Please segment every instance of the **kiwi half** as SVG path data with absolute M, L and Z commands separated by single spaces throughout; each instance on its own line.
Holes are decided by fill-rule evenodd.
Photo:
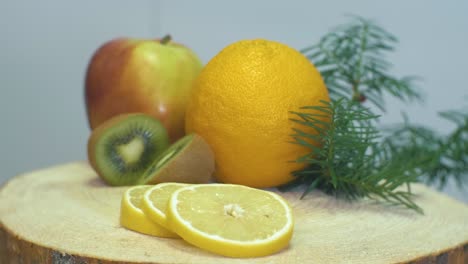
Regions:
M 157 158 L 144 174 L 145 182 L 148 184 L 155 184 L 163 182 L 196 183 L 207 183 L 211 181 L 215 166 L 214 155 L 210 147 L 203 138 L 196 134 L 188 134 L 174 143 Z
M 169 140 L 167 132 L 163 125 L 156 119 L 148 115 L 139 113 L 137 114 L 126 114 L 117 116 L 108 120 L 93 130 L 88 142 L 88 158 L 92 167 L 94 168 L 98 175 L 110 185 L 119 186 L 134 185 L 144 183 L 143 174 L 159 155 L 169 147 Z

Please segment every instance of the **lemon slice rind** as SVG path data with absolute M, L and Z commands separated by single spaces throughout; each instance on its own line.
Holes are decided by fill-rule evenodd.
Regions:
M 161 190 L 167 187 L 173 186 L 181 188 L 189 185 L 190 184 L 180 183 L 169 182 L 165 183 L 160 183 L 149 188 L 144 194 L 142 200 L 142 210 L 146 215 L 150 219 L 154 222 L 169 230 L 171 229 L 167 221 L 166 210 L 162 211 L 161 209 L 154 206 L 153 202 L 150 197 L 153 191 L 157 190 Z M 169 196 L 168 199 L 169 201 Z
M 176 234 L 157 224 L 150 220 L 141 209 L 135 206 L 130 200 L 130 193 L 137 188 L 148 188 L 148 186 L 134 186 L 125 191 L 121 201 L 120 220 L 121 226 L 127 229 L 138 232 L 143 234 L 155 236 L 160 237 L 164 237 L 169 238 L 178 237 Z

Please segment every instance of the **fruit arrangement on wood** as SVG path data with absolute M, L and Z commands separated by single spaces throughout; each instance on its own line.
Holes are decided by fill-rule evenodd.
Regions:
M 209 251 L 230 257 L 252 257 L 272 254 L 286 248 L 292 236 L 294 221 L 291 207 L 279 195 L 260 188 L 278 188 L 283 191 L 302 185 L 303 196 L 315 189 L 351 200 L 362 198 L 404 206 L 420 213 L 424 212 L 413 200 L 410 184 L 423 179 L 444 183 L 449 174 L 459 178 L 466 170 L 468 116 L 458 112 L 446 112 L 441 115 L 458 124 L 457 129 L 446 138 L 428 129 L 414 126 L 407 122 L 392 130 L 382 131 L 377 124 L 379 115 L 365 104 L 374 105 L 377 109 L 384 110 L 384 95 L 394 96 L 404 101 L 421 100 L 421 93 L 414 86 L 414 79 L 407 77 L 399 78 L 388 74 L 389 64 L 381 53 L 392 49 L 396 37 L 369 21 L 358 18 L 353 24 L 326 35 L 318 44 L 299 51 L 283 43 L 263 39 L 243 40 L 227 45 L 204 66 L 188 47 L 173 42 L 170 37 L 154 40 L 116 39 L 106 43 L 96 51 L 88 66 L 85 85 L 85 99 L 91 133 L 88 143 L 89 162 L 101 179 L 111 186 L 130 186 L 122 198 L 120 219 L 122 226 L 141 233 L 163 237 L 182 238 L 192 244 Z
M 170 35 L 157 39 L 118 38 L 107 41 L 90 56 L 84 83 L 84 104 L 88 123 L 87 160 L 39 170 L 15 177 L 0 187 L 0 263 L 86 263 L 90 264 L 143 263 L 192 263 L 196 264 L 245 263 L 468 263 L 468 206 L 431 188 L 455 181 L 462 189 L 468 178 L 468 111 L 458 110 L 441 112 L 439 116 L 453 123 L 453 130 L 444 135 L 426 126 L 413 123 L 406 115 L 401 124 L 383 127 L 379 119 L 385 113 L 387 96 L 408 103 L 424 100 L 416 77 L 395 76 L 386 55 L 394 49 L 397 38 L 372 21 L 355 16 L 350 22 L 326 34 L 314 45 L 298 50 L 285 41 L 262 39 L 242 39 L 226 45 L 204 65 L 190 46 L 175 42 Z

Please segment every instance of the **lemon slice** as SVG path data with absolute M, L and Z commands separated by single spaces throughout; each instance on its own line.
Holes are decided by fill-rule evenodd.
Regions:
M 144 213 L 154 222 L 168 229 L 170 229 L 168 224 L 166 215 L 167 205 L 172 194 L 177 190 L 183 187 L 188 186 L 188 184 L 170 182 L 166 183 L 161 183 L 154 186 L 150 188 L 144 193 L 141 206 Z
M 120 222 L 122 226 L 128 229 L 139 232 L 144 234 L 156 236 L 161 237 L 177 237 L 177 235 L 152 221 L 145 215 L 141 208 L 141 202 L 144 192 L 153 186 L 143 185 L 130 187 L 123 195 L 121 203 Z
M 280 196 L 274 193 L 240 185 L 226 184 L 199 184 L 184 187 L 174 192 L 169 202 L 167 212 L 168 222 L 171 228 L 186 241 L 196 246 L 211 252 L 230 257 L 255 257 L 269 255 L 279 251 L 287 246 L 292 236 L 293 230 L 293 219 L 292 210 L 286 201 Z

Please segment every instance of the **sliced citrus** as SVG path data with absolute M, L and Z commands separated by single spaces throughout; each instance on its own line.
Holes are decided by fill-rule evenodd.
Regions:
M 188 184 L 169 182 L 167 183 L 161 183 L 154 186 L 150 188 L 144 193 L 141 206 L 144 213 L 154 222 L 168 229 L 169 227 L 166 215 L 167 205 L 172 194 L 177 190 L 183 187 L 188 186 Z
M 145 215 L 141 208 L 141 202 L 144 192 L 153 186 L 145 185 L 130 187 L 123 195 L 121 203 L 120 222 L 122 226 L 128 229 L 139 232 L 144 234 L 156 236 L 161 237 L 177 237 L 176 234 L 153 222 Z
M 226 184 L 201 184 L 184 187 L 174 192 L 169 202 L 167 212 L 168 222 L 172 230 L 188 242 L 196 246 L 211 252 L 231 257 L 253 257 L 269 255 L 279 251 L 287 246 L 292 236 L 293 230 L 293 219 L 292 210 L 286 201 L 280 196 L 272 192 L 252 188 L 240 185 Z

